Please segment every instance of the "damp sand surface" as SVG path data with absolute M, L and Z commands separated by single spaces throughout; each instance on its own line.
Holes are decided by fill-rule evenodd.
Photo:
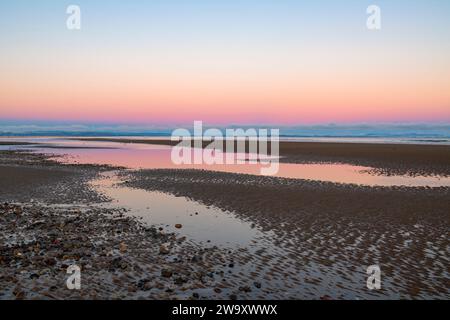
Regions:
M 1 182 L 2 220 L 1 254 L 3 294 L 0 298 L 125 298 L 170 299 L 174 298 L 211 299 L 371 299 L 386 298 L 449 299 L 448 253 L 449 191 L 447 186 L 369 186 L 277 177 L 267 177 L 238 173 L 187 169 L 131 170 L 99 164 L 69 163 L 59 155 L 51 158 L 36 152 L 1 151 L 0 164 Z M 69 292 L 64 288 L 65 267 L 74 261 L 84 266 L 89 284 L 82 292 Z M 383 271 L 383 290 L 371 291 L 366 288 L 366 267 L 377 263 Z

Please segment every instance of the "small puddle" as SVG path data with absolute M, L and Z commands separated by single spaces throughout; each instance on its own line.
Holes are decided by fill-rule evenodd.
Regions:
M 256 239 L 269 236 L 258 230 L 254 224 L 241 220 L 231 213 L 212 206 L 206 206 L 185 197 L 177 197 L 173 195 L 160 192 L 131 188 L 121 185 L 122 181 L 115 172 L 111 171 L 102 174 L 100 178 L 92 181 L 91 185 L 95 190 L 111 199 L 110 203 L 101 204 L 102 206 L 127 209 L 127 214 L 139 218 L 146 224 L 164 228 L 164 232 L 174 232 L 196 242 L 201 243 L 226 247 L 247 246 Z M 182 228 L 176 229 L 175 224 L 181 224 Z

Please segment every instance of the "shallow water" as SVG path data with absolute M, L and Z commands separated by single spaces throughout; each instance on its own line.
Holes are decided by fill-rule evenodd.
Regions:
M 113 201 L 103 205 L 115 208 L 118 207 L 127 209 L 129 215 L 140 218 L 145 223 L 163 228 L 165 232 L 175 232 L 197 242 L 207 243 L 224 246 L 248 246 L 252 240 L 265 236 L 270 236 L 259 231 L 251 223 L 243 221 L 230 212 L 225 212 L 217 208 L 203 205 L 183 197 L 178 197 L 165 193 L 132 188 L 120 185 L 121 181 L 115 172 L 107 172 L 91 183 L 95 189 Z M 183 226 L 179 229 L 175 228 L 176 223 Z
M 254 299 L 286 299 L 294 297 L 317 298 L 326 294 L 331 294 L 336 297 L 340 295 L 353 299 L 366 296 L 367 293 L 360 292 L 358 285 L 365 282 L 363 273 L 347 274 L 348 279 L 343 279 L 338 271 L 340 267 L 328 268 L 311 261 L 304 264 L 299 253 L 303 244 L 293 235 L 289 243 L 277 241 L 277 237 L 273 231 L 262 231 L 258 225 L 249 221 L 245 221 L 231 213 L 212 206 L 207 206 L 184 197 L 179 197 L 161 192 L 130 188 L 121 184 L 124 180 L 114 171 L 103 173 L 99 178 L 91 182 L 91 186 L 97 191 L 108 197 L 112 201 L 99 205 L 108 208 L 126 208 L 126 215 L 139 218 L 143 222 L 150 226 L 161 227 L 163 233 L 176 233 L 178 238 L 185 236 L 188 242 L 205 247 L 216 246 L 228 252 L 227 257 L 228 261 L 224 266 L 226 272 L 222 277 L 236 286 L 247 284 L 251 286 L 256 282 L 263 283 L 264 287 L 260 290 L 254 290 L 247 295 Z M 321 284 L 304 282 L 304 279 L 319 279 Z M 335 283 L 345 283 L 345 287 L 339 289 Z M 175 224 L 182 224 L 182 228 L 175 228 Z M 202 295 L 202 289 L 195 290 Z M 233 262 L 233 266 L 229 267 L 228 262 Z M 207 296 L 212 293 L 204 292 Z M 373 298 L 379 297 L 368 294 Z
M 267 167 L 267 165 L 257 164 L 247 164 L 210 165 L 206 164 L 196 165 L 176 165 L 171 161 L 171 146 L 140 144 L 131 144 L 112 142 L 80 141 L 61 138 L 14 138 L 13 141 L 21 141 L 45 144 L 32 149 L 39 152 L 52 153 L 59 155 L 65 155 L 64 161 L 68 163 L 93 164 L 106 164 L 116 166 L 122 166 L 133 169 L 200 169 L 236 173 L 261 175 L 261 167 Z M 450 177 L 430 176 L 408 176 L 393 175 L 387 176 L 370 172 L 374 168 L 344 164 L 307 164 L 279 163 L 279 169 L 275 176 L 286 178 L 303 179 L 330 182 L 371 186 L 444 187 L 450 186 Z M 30 149 L 30 146 L 0 146 L 1 149 Z M 236 154 L 241 160 L 245 155 Z

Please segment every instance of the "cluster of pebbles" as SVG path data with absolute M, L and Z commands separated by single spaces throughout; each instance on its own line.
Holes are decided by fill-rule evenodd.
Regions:
M 187 242 L 185 237 L 179 237 L 151 227 L 146 227 L 135 220 L 124 216 L 122 209 L 114 211 L 99 208 L 79 207 L 70 209 L 40 204 L 24 205 L 5 203 L 0 205 L 0 299 L 185 299 L 214 298 L 233 299 L 244 296 L 251 291 L 250 285 L 256 290 L 260 287 L 258 283 L 238 286 L 228 285 L 222 266 L 233 267 L 227 260 L 226 253 L 216 247 L 206 248 L 197 247 Z M 81 268 L 81 290 L 69 289 L 67 282 L 71 274 L 67 270 L 72 264 Z
M 142 223 L 125 215 L 123 209 L 102 208 L 99 204 L 109 200 L 92 190 L 88 183 L 102 172 L 111 168 L 105 166 L 65 165 L 50 159 L 48 155 L 26 152 L 2 151 L 0 158 L 0 299 L 158 299 L 245 298 L 247 284 L 228 284 L 226 277 L 230 272 L 222 271 L 223 267 L 230 264 L 227 252 L 214 246 L 206 247 L 187 241 L 185 237 L 178 236 Z M 81 268 L 81 290 L 69 290 L 67 282 L 72 274 L 67 272 L 73 264 Z M 179 224 L 174 228 L 183 228 Z

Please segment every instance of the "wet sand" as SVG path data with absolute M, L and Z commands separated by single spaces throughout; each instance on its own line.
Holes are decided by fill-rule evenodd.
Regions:
M 216 296 L 213 265 L 218 265 L 217 259 L 223 259 L 223 253 L 212 247 L 202 247 L 189 243 L 173 234 L 145 225 L 134 219 L 124 215 L 124 209 L 105 209 L 97 204 L 110 200 L 94 191 L 87 182 L 105 170 L 118 169 L 100 166 L 78 165 L 64 165 L 48 159 L 47 156 L 22 152 L 1 151 L 0 159 L 0 299 L 183 299 L 210 298 Z M 82 268 L 82 290 L 70 290 L 66 287 L 67 269 L 72 263 Z M 221 298 L 228 299 L 231 293 L 224 291 Z
M 252 222 L 266 231 L 274 232 L 276 245 L 283 249 L 277 254 L 266 252 L 256 259 L 251 253 L 244 250 L 235 256 L 236 260 L 254 271 L 242 275 L 242 279 L 266 279 L 265 283 L 274 283 L 273 279 L 278 277 L 282 285 L 271 290 L 280 291 L 293 287 L 302 288 L 299 292 L 291 292 L 290 298 L 312 298 L 326 294 L 332 298 L 405 298 L 409 299 L 424 298 L 449 298 L 449 293 L 448 230 L 450 218 L 450 189 L 368 187 L 299 180 L 275 178 L 194 170 L 149 170 L 135 172 L 126 185 L 151 190 L 160 190 L 180 196 L 185 196 L 208 205 L 234 212 L 243 219 Z M 366 267 L 375 264 L 380 265 L 383 273 L 383 290 L 371 292 L 365 288 Z
M 351 143 L 301 142 L 280 142 L 280 154 L 282 162 L 295 163 L 343 163 L 377 168 L 380 173 L 389 174 L 429 175 L 431 174 L 440 175 L 450 175 L 450 146 L 444 145 L 402 144 Z M 119 138 L 84 138 L 76 140 L 89 141 L 101 141 L 127 143 L 136 143 L 162 145 L 175 145 L 178 143 L 168 140 L 131 139 Z M 202 147 L 206 147 L 210 143 L 204 142 Z
M 1 151 L 0 156 L 0 271 L 0 299 L 48 299 L 73 298 L 124 299 L 351 299 L 449 299 L 449 293 L 448 229 L 450 218 L 450 188 L 366 187 L 300 180 L 195 170 L 140 170 L 132 172 L 106 166 L 64 165 L 36 153 Z M 203 204 L 232 212 L 269 236 L 259 246 L 230 249 L 198 243 L 130 217 L 124 209 L 107 209 L 97 205 L 109 200 L 94 190 L 88 183 L 98 175 L 112 169 L 118 170 L 126 186 L 188 197 Z M 81 291 L 68 290 L 65 285 L 67 266 L 74 263 L 82 267 L 83 287 Z M 366 267 L 379 264 L 382 271 L 382 290 L 369 291 L 366 287 Z

